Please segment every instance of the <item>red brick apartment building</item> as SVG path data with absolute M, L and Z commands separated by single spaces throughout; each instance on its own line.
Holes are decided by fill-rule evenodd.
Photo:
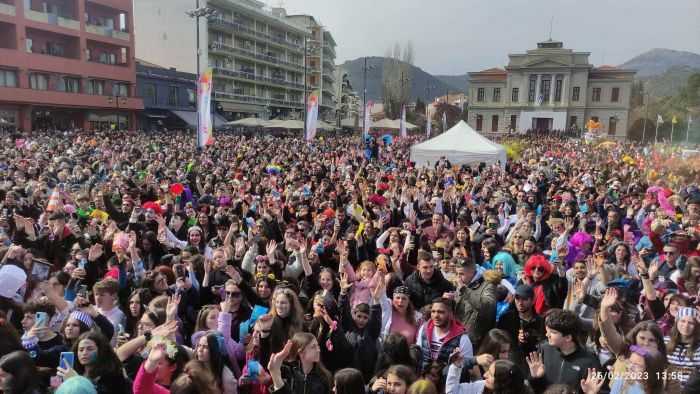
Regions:
M 132 0 L 0 0 L 0 117 L 5 125 L 11 123 L 24 130 L 43 128 L 80 128 L 84 129 L 105 128 L 134 129 L 137 111 L 143 110 L 143 100 L 136 97 L 136 72 L 133 11 Z

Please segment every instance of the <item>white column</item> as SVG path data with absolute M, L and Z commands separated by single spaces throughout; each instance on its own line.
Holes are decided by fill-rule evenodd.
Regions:
M 521 91 L 518 98 L 519 102 L 524 102 L 526 105 L 528 102 L 528 98 L 527 96 L 529 91 L 530 75 L 531 74 L 523 74 L 524 81 L 522 85 Z
M 562 106 L 566 106 L 568 102 L 568 97 L 569 95 L 567 91 L 567 81 L 569 77 L 569 75 L 568 74 L 564 74 L 562 85 L 561 98 L 561 104 Z
M 536 89 L 535 102 L 538 106 L 541 86 L 541 80 L 542 74 L 537 74 L 537 75 Z
M 550 81 L 549 98 L 549 102 L 550 106 L 554 106 L 554 90 L 556 83 L 556 74 L 550 74 Z

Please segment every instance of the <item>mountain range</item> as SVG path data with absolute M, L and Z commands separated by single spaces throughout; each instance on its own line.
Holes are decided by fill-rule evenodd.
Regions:
M 675 94 L 685 82 L 691 73 L 700 71 L 700 54 L 661 48 L 654 48 L 635 57 L 619 65 L 619 67 L 639 70 L 634 78 L 642 81 L 650 87 L 650 94 L 655 97 L 662 97 Z M 433 75 L 413 65 L 413 74 L 411 78 L 411 97 L 431 100 L 448 92 L 453 93 L 468 93 L 468 77 L 466 73 L 461 75 Z M 381 71 L 385 57 L 367 57 L 367 64 L 377 66 L 367 71 L 367 100 L 380 101 L 382 94 Z M 346 61 L 343 65 L 348 74 L 352 88 L 362 96 L 365 58 L 361 57 L 357 59 Z M 427 86 L 435 87 L 428 94 Z

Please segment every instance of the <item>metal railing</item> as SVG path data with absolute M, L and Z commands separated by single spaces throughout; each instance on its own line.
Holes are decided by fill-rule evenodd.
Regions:
M 258 31 L 246 25 L 227 19 L 219 17 L 212 17 L 208 19 L 209 23 L 225 26 L 237 31 L 243 33 L 259 38 L 265 39 L 279 45 L 298 51 L 303 51 L 303 46 L 277 36 Z
M 25 18 L 34 21 L 63 27 L 76 30 L 80 30 L 80 22 L 77 20 L 68 17 L 60 16 L 56 14 L 42 12 L 29 9 L 25 9 Z
M 228 69 L 220 67 L 214 67 L 213 70 L 215 74 L 225 75 L 237 78 L 246 79 L 246 80 L 262 82 L 275 85 L 282 85 L 291 87 L 299 89 L 303 89 L 303 84 L 298 82 L 290 81 L 283 79 L 274 78 L 258 75 L 251 73 L 247 72 Z
M 272 64 L 284 66 L 302 71 L 304 70 L 303 64 L 294 63 L 279 59 L 278 58 L 253 51 L 218 42 L 212 42 L 208 44 L 212 48 L 237 54 Z
M 231 93 L 227 92 L 215 91 L 214 96 L 215 99 L 223 99 L 234 100 L 265 105 L 270 104 L 278 105 L 282 106 L 303 107 L 303 103 L 301 102 L 277 99 L 239 94 Z

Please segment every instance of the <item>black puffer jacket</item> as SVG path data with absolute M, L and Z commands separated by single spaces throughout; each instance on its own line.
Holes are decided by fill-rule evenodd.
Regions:
M 449 292 L 454 290 L 453 286 L 443 276 L 439 269 L 435 269 L 433 275 L 428 283 L 421 276 L 419 271 L 414 271 L 406 280 L 405 285 L 409 288 L 411 301 L 416 309 L 417 310 L 430 303 L 436 298 L 443 296 L 444 292 Z
M 353 366 L 362 372 L 365 381 L 369 381 L 373 377 L 374 369 L 378 357 L 377 346 L 377 341 L 381 332 L 382 320 L 382 310 L 380 304 L 375 304 L 370 306 L 370 314 L 368 324 L 363 328 L 359 328 L 353 320 L 348 294 L 340 294 L 340 301 L 343 319 L 343 326 L 346 331 L 345 335 L 347 340 L 353 351 Z
M 285 386 L 289 388 L 289 392 L 296 394 L 332 394 L 332 388 L 331 377 L 328 371 L 321 370 L 316 363 L 309 374 L 305 374 L 299 361 L 295 361 L 290 363 L 284 362 L 281 367 L 281 371 L 282 377 L 285 382 Z

